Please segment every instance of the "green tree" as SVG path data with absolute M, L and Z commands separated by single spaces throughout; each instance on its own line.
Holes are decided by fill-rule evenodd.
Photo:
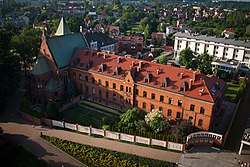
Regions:
M 150 28 L 148 24 L 147 24 L 144 30 L 145 44 L 146 44 L 147 39 L 149 36 L 150 32 Z
M 168 56 L 169 55 L 165 54 L 163 55 L 158 59 L 158 63 L 163 64 L 167 64 L 168 60 Z
M 136 125 L 138 121 L 143 119 L 144 113 L 136 108 L 131 108 L 133 109 L 126 109 L 124 113 L 120 116 L 120 122 L 118 124 L 121 129 L 121 127 L 126 128 L 130 128 L 134 130 L 136 129 Z
M 45 117 L 48 118 L 52 119 L 56 119 L 59 109 L 57 105 L 54 101 L 50 102 L 52 101 L 49 101 L 46 107 L 45 112 Z
M 5 108 L 7 98 L 14 94 L 18 86 L 20 75 L 21 66 L 20 63 L 20 58 L 17 54 L 13 53 L 10 49 L 10 39 L 12 38 L 13 32 L 12 34 L 13 29 L 6 29 L 2 27 L 1 26 L 0 33 L 0 76 L 1 80 L 0 85 L 0 107 L 3 109 L 0 111 L 4 111 L 4 106 Z
M 35 60 L 36 55 L 37 56 L 40 43 L 40 38 L 41 34 L 39 30 L 31 28 L 26 28 L 22 30 L 22 31 L 19 35 L 15 35 L 11 40 L 12 45 L 14 52 L 20 56 L 22 63 L 22 67 L 25 71 L 25 75 L 26 74 L 28 69 L 32 66 Z
M 145 121 L 148 126 L 156 133 L 162 132 L 163 131 L 169 128 L 170 127 L 168 122 L 166 120 L 162 114 L 162 111 L 161 111 L 157 109 L 153 109 L 152 111 L 148 113 L 145 117 Z
M 185 66 L 186 66 L 187 69 L 192 68 L 192 69 L 196 68 L 194 66 L 193 60 L 194 62 L 194 56 L 192 50 L 191 50 L 189 48 L 182 50 L 180 53 L 179 60 L 179 64 Z
M 246 28 L 246 33 L 249 37 L 250 35 L 250 23 Z
M 211 65 L 212 61 L 212 57 L 206 52 L 202 54 L 201 54 L 198 59 L 198 69 L 203 73 L 207 75 L 207 74 L 211 74 L 212 72 L 212 63 Z
M 177 122 L 174 126 L 173 125 L 171 129 L 172 133 L 171 134 L 175 137 L 182 138 L 186 136 L 192 132 L 194 128 L 190 122 L 184 120 L 180 122 Z
M 20 103 L 20 109 L 22 112 L 26 112 L 30 110 L 30 107 L 28 99 L 24 97 L 22 97 Z
M 149 23 L 149 18 L 148 17 L 144 17 L 144 18 L 140 20 L 139 26 L 139 30 L 142 32 L 144 32 L 144 31 L 146 27 Z

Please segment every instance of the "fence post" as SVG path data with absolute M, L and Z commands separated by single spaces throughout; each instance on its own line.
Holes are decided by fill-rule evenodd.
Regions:
M 92 126 L 90 124 L 89 135 L 89 137 L 92 133 Z
M 134 135 L 134 144 L 136 141 L 136 137 L 138 136 Z
M 104 137 L 106 137 L 106 130 L 104 128 Z
M 74 125 L 76 126 L 76 131 L 78 131 L 78 124 Z

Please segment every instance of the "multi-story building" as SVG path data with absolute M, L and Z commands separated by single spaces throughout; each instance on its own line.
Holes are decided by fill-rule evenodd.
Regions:
M 181 33 L 179 32 L 174 35 L 175 37 L 174 49 L 175 51 L 175 57 L 178 59 L 180 52 L 184 49 L 189 48 L 196 54 L 201 54 L 205 52 L 214 57 L 213 67 L 217 66 L 219 69 L 227 71 L 231 71 L 235 72 L 239 69 L 243 69 L 241 70 L 248 69 L 250 66 L 250 42 L 246 41 L 238 41 L 231 39 L 218 38 L 216 37 L 202 35 L 198 35 L 186 33 Z M 237 65 L 234 64 L 236 63 Z
M 118 42 L 114 40 L 115 39 L 109 37 L 107 34 L 97 31 L 86 31 L 88 32 L 83 32 L 83 35 L 87 42 L 90 49 L 93 50 L 107 51 L 111 52 L 115 52 L 115 44 Z
M 114 39 L 119 42 L 117 43 L 116 47 L 116 51 L 114 52 L 119 53 L 133 53 L 142 52 L 143 50 L 143 37 L 139 36 L 134 36 L 130 35 L 132 36 L 112 36 L 110 37 Z
M 39 58 L 31 73 L 31 89 L 34 95 L 34 98 L 53 99 L 62 95 L 69 83 L 74 83 L 75 87 L 82 99 L 86 99 L 116 108 L 120 109 L 136 107 L 149 113 L 153 109 L 159 109 L 167 119 L 186 120 L 203 130 L 209 130 L 214 123 L 214 119 L 220 110 L 225 85 L 224 81 L 213 76 L 207 76 L 197 71 L 187 70 L 187 69 L 145 61 L 124 56 L 119 56 L 106 52 L 91 51 L 86 49 L 86 44 L 80 33 L 75 34 L 67 34 L 47 39 L 44 37 L 41 45 Z

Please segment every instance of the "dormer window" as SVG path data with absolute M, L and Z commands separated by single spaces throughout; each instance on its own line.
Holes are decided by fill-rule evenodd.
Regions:
M 99 71 L 102 72 L 106 69 L 106 65 L 107 64 L 103 63 L 99 66 Z
M 162 87 L 167 87 L 169 83 L 169 78 L 168 77 L 164 77 L 162 81 Z
M 149 73 L 147 73 L 144 79 L 145 81 L 145 83 L 149 83 L 150 82 L 151 74 Z
M 184 91 L 186 91 L 188 87 L 188 83 L 185 81 L 186 82 L 182 82 L 180 86 L 180 91 L 186 92 Z
M 121 71 L 121 67 L 116 67 L 114 70 L 114 75 L 119 75 L 120 71 Z

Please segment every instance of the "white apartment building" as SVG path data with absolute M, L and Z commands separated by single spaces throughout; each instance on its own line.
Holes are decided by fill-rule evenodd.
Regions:
M 212 63 L 213 67 L 217 66 L 220 69 L 226 71 L 237 71 L 238 69 L 247 70 L 250 66 L 250 42 L 244 41 L 239 41 L 231 39 L 217 38 L 217 37 L 202 35 L 198 35 L 187 33 L 183 33 L 179 32 L 175 34 L 174 33 L 175 39 L 174 48 L 174 52 L 176 60 L 178 60 L 179 55 L 182 50 L 188 48 L 190 48 L 195 54 L 196 55 L 204 53 L 205 51 L 210 55 L 214 57 L 214 62 Z

